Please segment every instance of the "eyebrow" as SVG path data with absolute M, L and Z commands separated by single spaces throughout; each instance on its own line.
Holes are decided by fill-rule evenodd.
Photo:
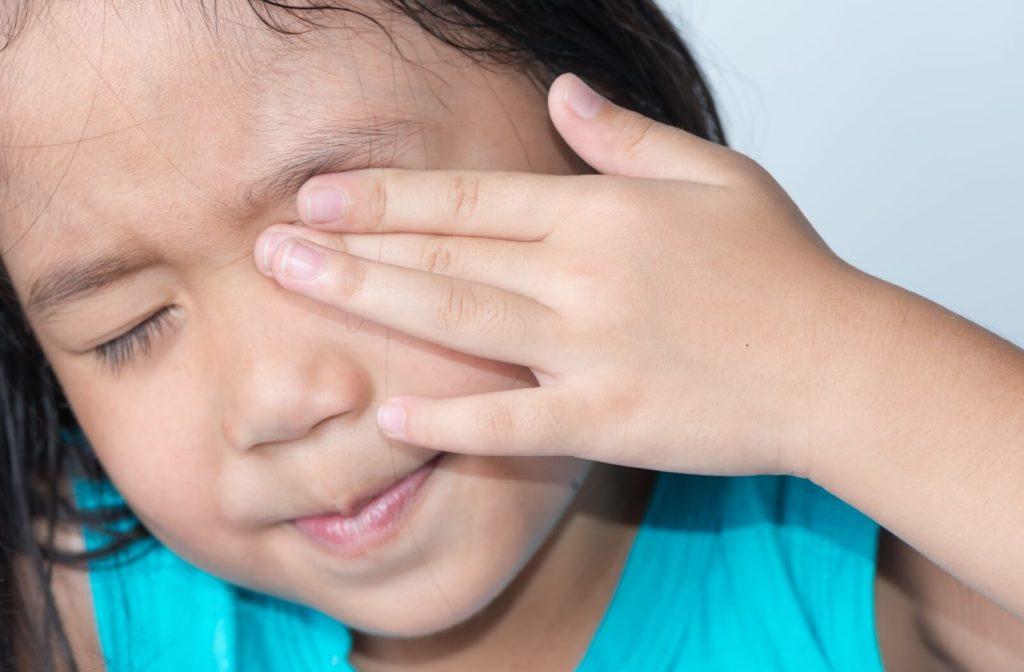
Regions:
M 387 117 L 373 117 L 356 123 L 343 126 L 335 123 L 292 141 L 285 152 L 270 152 L 266 164 L 277 167 L 267 175 L 242 185 L 228 202 L 219 204 L 225 215 L 235 218 L 256 211 L 267 204 L 291 198 L 308 179 L 318 174 L 363 168 L 378 164 L 390 164 L 396 155 L 421 127 L 420 123 L 411 119 Z M 42 316 L 65 304 L 84 298 L 125 280 L 161 262 L 161 258 L 153 254 L 136 251 L 123 251 L 87 261 L 62 264 L 47 272 L 31 285 L 25 310 L 31 315 Z
M 59 265 L 33 284 L 29 292 L 26 309 L 29 314 L 43 315 L 60 305 L 93 293 L 136 274 L 159 263 L 160 259 L 153 254 L 134 252 L 108 255 L 82 263 Z
M 354 123 L 335 123 L 317 128 L 316 132 L 291 140 L 286 151 L 273 153 L 268 158 L 269 165 L 279 166 L 271 174 L 243 185 L 236 193 L 234 200 L 226 205 L 234 213 L 250 211 L 292 197 L 307 180 L 318 174 L 351 170 L 392 163 L 396 155 L 421 128 L 421 123 L 412 119 L 397 117 L 369 117 Z

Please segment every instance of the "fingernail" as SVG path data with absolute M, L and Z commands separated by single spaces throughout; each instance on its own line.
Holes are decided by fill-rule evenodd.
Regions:
M 305 281 L 313 280 L 320 275 L 323 265 L 324 257 L 321 252 L 298 240 L 291 242 L 285 252 L 282 262 L 282 272 L 292 278 Z
M 589 120 L 596 117 L 598 111 L 606 100 L 591 88 L 576 75 L 572 74 L 564 93 L 564 102 L 576 116 Z
M 275 233 L 265 234 L 260 242 L 260 250 L 258 258 L 258 264 L 261 271 L 266 275 L 272 275 L 273 256 L 280 244 L 285 240 L 294 236 L 279 232 L 273 232 Z
M 339 221 L 345 214 L 348 203 L 347 195 L 342 190 L 324 187 L 316 187 L 308 190 L 306 197 L 306 214 L 308 223 L 313 224 L 329 223 Z
M 396 404 L 384 403 L 378 410 L 377 419 L 380 427 L 386 434 L 400 434 L 404 428 L 405 422 L 405 411 L 403 407 Z

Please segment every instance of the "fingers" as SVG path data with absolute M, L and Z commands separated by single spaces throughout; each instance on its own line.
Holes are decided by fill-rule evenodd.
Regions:
M 580 218 L 580 207 L 612 177 L 531 174 L 505 171 L 366 169 L 313 177 L 298 191 L 296 206 L 303 224 L 323 230 L 362 233 L 427 233 L 495 238 L 517 241 L 541 241 L 550 236 L 563 221 Z M 738 153 L 616 105 L 594 94 L 582 81 L 572 75 L 562 75 L 549 90 L 549 112 L 558 130 L 576 153 L 601 173 L 630 177 L 677 180 L 722 187 L 760 170 L 756 163 Z
M 274 249 L 287 238 L 301 237 L 328 248 L 386 264 L 483 283 L 530 297 L 542 303 L 544 291 L 549 285 L 549 254 L 542 243 L 522 242 L 440 235 L 397 233 L 387 235 L 347 233 L 341 234 L 292 225 L 274 225 L 264 233 L 258 245 L 257 261 L 265 274 L 271 271 L 270 262 Z
M 555 126 L 572 149 L 586 162 L 601 173 L 637 177 L 681 180 L 717 186 L 728 184 L 751 161 L 738 153 L 679 129 L 658 122 L 614 104 L 597 94 L 574 74 L 563 74 L 555 80 L 549 91 L 548 101 L 549 113 Z
M 272 253 L 263 246 L 270 234 L 265 234 L 257 245 L 257 254 L 265 259 L 271 275 L 285 288 L 323 303 L 442 346 L 479 357 L 530 366 L 541 353 L 540 343 L 548 350 L 555 339 L 556 316 L 552 310 L 526 297 L 492 286 L 364 259 L 299 238 L 289 238 L 278 242 Z
M 486 455 L 582 455 L 590 441 L 584 433 L 595 424 L 589 420 L 579 398 L 557 387 L 541 387 L 442 399 L 403 396 L 390 399 L 378 410 L 378 422 L 385 433 L 398 440 L 440 451 Z
M 310 179 L 300 190 L 297 197 L 297 207 L 303 222 L 309 226 L 332 231 L 438 233 L 488 237 L 522 241 L 539 241 L 549 235 L 559 216 L 563 197 L 572 190 L 564 184 L 565 177 L 491 171 L 418 171 L 395 169 L 367 169 L 318 176 Z

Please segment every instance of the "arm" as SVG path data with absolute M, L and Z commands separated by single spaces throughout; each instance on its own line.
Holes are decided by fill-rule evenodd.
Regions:
M 965 670 L 976 672 L 1024 669 L 1024 623 L 977 592 L 972 590 L 887 531 L 880 532 L 875 591 L 875 609 L 879 644 L 886 669 L 905 671 L 950 672 Z
M 830 370 L 837 373 L 817 417 L 826 418 L 818 433 L 805 475 L 870 516 L 969 585 L 1021 617 L 1024 608 L 1024 351 L 919 296 L 862 274 L 850 282 L 850 304 L 861 307 L 842 316 L 836 332 L 849 335 Z

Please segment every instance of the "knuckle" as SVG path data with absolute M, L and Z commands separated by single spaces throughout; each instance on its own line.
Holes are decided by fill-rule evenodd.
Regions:
M 335 282 L 337 293 L 342 299 L 350 300 L 358 296 L 362 290 L 364 284 L 366 272 L 366 265 L 357 257 L 346 254 L 339 254 L 335 275 Z
M 475 319 L 477 312 L 477 298 L 473 289 L 467 285 L 451 283 L 447 285 L 441 294 L 436 311 L 436 322 L 445 331 L 455 331 Z
M 628 157 L 633 157 L 640 153 L 647 144 L 659 124 L 655 121 L 638 114 L 626 114 L 620 118 L 617 130 L 617 137 L 620 150 Z
M 508 407 L 502 404 L 488 404 L 479 409 L 476 415 L 476 427 L 478 436 L 486 440 L 500 441 L 511 438 L 514 434 L 515 428 L 515 422 L 512 414 Z
M 546 444 L 566 447 L 567 439 L 562 426 L 551 412 L 545 408 L 531 405 L 527 418 L 527 423 L 534 435 L 541 438 Z
M 457 255 L 453 247 L 457 244 L 448 237 L 440 237 L 428 242 L 424 247 L 421 257 L 419 268 L 424 271 L 431 273 L 447 275 L 453 274 L 454 268 L 454 261 Z
M 481 294 L 469 283 L 452 282 L 446 285 L 439 292 L 434 311 L 434 323 L 443 333 L 462 332 L 481 337 L 494 337 L 523 339 L 537 333 L 539 325 L 534 324 L 535 317 L 521 306 L 500 296 L 485 292 Z
M 331 234 L 329 235 L 318 237 L 313 240 L 322 246 L 339 253 L 346 253 L 348 250 L 348 242 L 346 238 L 346 234 Z
M 370 190 L 368 208 L 368 222 L 372 230 L 383 230 L 384 225 L 388 214 L 388 194 L 386 176 L 384 169 L 378 169 L 376 178 L 373 182 L 373 186 Z
M 650 210 L 650 203 L 645 202 L 645 191 L 637 188 L 636 181 L 628 178 L 602 176 L 597 188 L 592 190 L 586 200 L 580 201 L 583 205 L 576 207 L 586 211 L 588 232 L 592 234 L 582 241 L 582 245 L 588 248 L 610 246 L 629 245 L 634 233 L 648 223 L 642 214 Z M 578 210 L 573 216 L 580 217 Z
M 583 258 L 565 260 L 556 271 L 561 280 L 561 286 L 570 287 L 578 291 L 578 296 L 594 296 L 593 292 L 601 283 L 603 271 L 599 264 L 591 260 Z
M 606 398 L 599 413 L 593 414 L 601 417 L 610 419 L 616 425 L 628 422 L 638 414 L 638 400 L 643 398 L 643 390 L 635 389 L 628 385 L 609 393 Z
M 457 224 L 468 221 L 473 215 L 477 207 L 480 194 L 480 181 L 477 177 L 463 174 L 453 176 L 449 183 L 446 198 L 447 211 L 453 222 Z
M 621 229 L 621 221 L 636 220 L 637 197 L 634 183 L 624 178 L 607 178 L 604 182 L 600 191 L 600 199 L 598 204 L 604 216 L 598 219 L 599 222 L 606 222 L 617 228 Z
M 481 336 L 490 337 L 497 335 L 507 338 L 522 338 L 527 331 L 527 320 L 522 312 L 507 302 L 500 299 L 492 299 L 479 308 L 477 312 L 477 331 Z
M 637 435 L 632 428 L 640 414 L 639 402 L 644 396 L 641 391 L 628 384 L 623 386 L 617 391 L 609 392 L 604 399 L 593 401 L 592 404 L 578 410 L 587 420 L 586 426 L 595 430 L 607 439 L 614 441 L 628 440 L 628 437 Z

